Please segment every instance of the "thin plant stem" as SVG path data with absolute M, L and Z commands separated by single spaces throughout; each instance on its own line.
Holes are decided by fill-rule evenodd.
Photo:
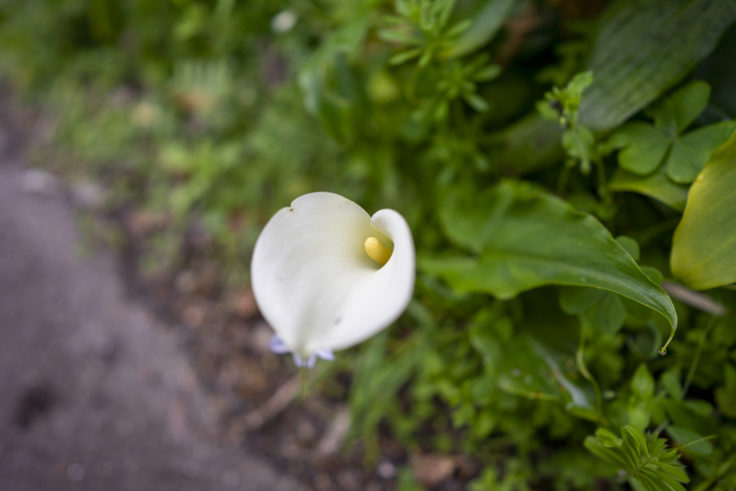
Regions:
M 557 190 L 557 195 L 562 197 L 565 194 L 569 177 L 570 171 L 573 166 L 567 161 L 563 166 L 558 179 Z
M 711 316 L 705 330 L 700 337 L 693 360 L 687 374 L 683 387 L 683 398 L 687 392 L 691 383 L 700 360 L 705 342 L 707 337 L 717 321 L 716 317 Z
M 606 204 L 610 204 L 612 199 L 611 194 L 608 188 L 608 184 L 606 180 L 605 173 L 605 169 L 602 160 L 598 159 L 594 159 L 594 163 L 597 169 L 598 193 L 603 200 Z
M 589 382 L 590 382 L 594 389 L 596 397 L 596 411 L 599 415 L 602 421 L 604 420 L 602 408 L 602 397 L 599 385 L 596 380 L 589 371 L 584 360 L 585 334 L 585 329 L 581 321 L 580 332 L 580 338 L 578 348 L 576 352 L 576 362 L 578 369 L 584 378 Z

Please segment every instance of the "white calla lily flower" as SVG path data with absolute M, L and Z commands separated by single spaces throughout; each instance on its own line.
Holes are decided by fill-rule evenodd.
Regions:
M 395 210 L 383 209 L 371 216 L 357 204 L 337 194 L 325 192 L 314 192 L 299 197 L 288 207 L 277 212 L 266 225 L 256 243 L 251 264 L 252 289 L 262 314 L 278 335 L 272 343 L 272 350 L 279 353 L 291 351 L 298 366 L 313 366 L 316 357 L 331 359 L 331 352 L 353 346 L 376 334 L 394 322 L 407 307 L 413 292 L 415 273 L 415 252 L 411 232 L 405 219 Z

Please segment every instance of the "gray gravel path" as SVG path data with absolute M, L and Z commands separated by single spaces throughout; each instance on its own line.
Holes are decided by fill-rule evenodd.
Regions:
M 62 194 L 22 165 L 16 141 L 0 114 L 0 491 L 82 490 L 181 491 L 194 490 L 294 490 L 300 487 L 257 457 L 257 449 L 230 448 L 218 440 L 206 398 L 189 365 L 177 331 L 161 325 L 149 312 L 126 296 L 109 253 L 102 251 L 83 252 L 72 212 Z

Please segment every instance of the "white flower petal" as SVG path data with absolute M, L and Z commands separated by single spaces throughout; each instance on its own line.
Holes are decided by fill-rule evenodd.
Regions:
M 402 216 L 393 210 L 379 210 L 372 218 L 357 204 L 337 194 L 320 192 L 307 194 L 295 200 L 290 207 L 280 210 L 267 224 L 257 242 L 254 250 L 251 271 L 254 295 L 263 315 L 286 345 L 295 353 L 307 357 L 320 351 L 343 349 L 359 343 L 388 326 L 399 317 L 410 301 L 414 286 L 415 266 L 414 245 L 408 225 Z M 372 236 L 394 243 L 393 253 L 387 263 L 381 267 L 370 259 L 364 249 L 365 239 Z

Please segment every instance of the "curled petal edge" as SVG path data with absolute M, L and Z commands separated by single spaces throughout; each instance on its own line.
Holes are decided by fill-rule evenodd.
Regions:
M 295 200 L 290 207 L 280 210 L 266 226 L 256 245 L 252 265 L 253 290 L 261 312 L 280 338 L 279 352 L 293 351 L 298 365 L 309 366 L 311 357 L 331 358 L 331 351 L 348 348 L 374 335 L 394 322 L 406 308 L 413 293 L 415 270 L 414 244 L 408 224 L 398 212 L 388 209 L 379 210 L 371 217 L 355 203 L 334 193 L 310 193 Z M 361 246 L 369 235 L 376 235 L 393 242 L 393 252 L 385 265 L 379 266 L 369 260 Z

